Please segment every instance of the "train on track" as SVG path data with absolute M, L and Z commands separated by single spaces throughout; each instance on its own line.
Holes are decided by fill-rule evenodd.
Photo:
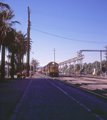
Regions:
M 55 62 L 51 62 L 49 63 L 45 66 L 42 68 L 41 69 L 41 73 L 47 75 L 54 77 L 58 77 L 59 75 L 58 64 Z

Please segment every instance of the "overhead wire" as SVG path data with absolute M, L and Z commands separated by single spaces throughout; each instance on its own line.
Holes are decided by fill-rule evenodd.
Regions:
M 65 31 L 76 32 L 90 34 L 96 34 L 100 35 L 98 34 L 103 35 L 107 35 L 107 32 L 105 31 L 94 31 L 90 30 L 76 29 L 74 28 L 72 29 L 69 27 L 62 26 L 64 27 L 60 26 L 55 26 L 54 24 L 54 26 L 47 24 L 40 23 L 38 22 L 39 23 L 35 22 L 34 21 L 33 26 L 34 26 L 42 28 L 46 28 L 58 30 Z
M 39 32 L 50 35 L 56 37 L 69 40 L 79 42 L 83 42 L 90 43 L 103 44 L 107 44 L 107 42 L 100 42 L 88 41 L 81 40 L 69 38 L 61 36 L 54 34 L 50 33 L 37 29 L 36 29 L 32 27 L 31 28 Z

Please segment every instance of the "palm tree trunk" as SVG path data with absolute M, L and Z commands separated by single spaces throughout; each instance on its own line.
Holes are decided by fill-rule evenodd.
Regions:
M 3 82 L 5 77 L 5 47 L 6 46 L 2 45 L 2 49 L 1 60 L 1 82 Z
M 24 68 L 23 65 L 23 55 L 22 57 L 22 63 L 21 61 L 22 65 L 21 64 L 22 67 L 22 72 Z
M 12 52 L 11 63 L 11 68 L 12 66 L 11 73 L 11 79 L 14 79 L 14 51 Z
M 22 69 L 21 60 L 21 56 L 20 54 L 19 63 L 19 70 L 22 76 Z

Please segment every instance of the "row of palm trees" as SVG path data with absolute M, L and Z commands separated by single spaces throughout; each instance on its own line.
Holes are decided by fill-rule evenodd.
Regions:
M 19 65 L 19 68 L 21 72 L 23 58 L 26 53 L 27 47 L 27 39 L 26 34 L 24 34 L 20 31 L 16 31 L 12 26 L 17 23 L 20 24 L 18 21 L 11 21 L 11 20 L 14 16 L 13 10 L 12 10 L 8 4 L 3 4 L 5 3 L 0 2 L 0 43 L 1 59 L 1 81 L 4 81 L 5 75 L 5 50 L 7 49 L 11 55 L 11 78 L 14 78 L 14 65 L 15 63 Z

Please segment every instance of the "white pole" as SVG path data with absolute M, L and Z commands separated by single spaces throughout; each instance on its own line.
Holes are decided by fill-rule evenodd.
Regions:
M 100 50 L 100 71 L 102 75 L 102 52 Z

